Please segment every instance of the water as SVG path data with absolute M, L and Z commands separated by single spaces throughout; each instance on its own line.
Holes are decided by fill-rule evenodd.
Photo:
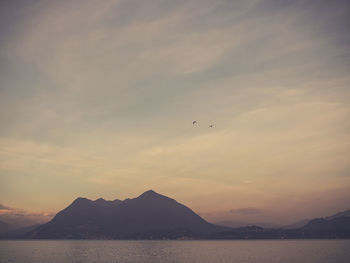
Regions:
M 213 263 L 226 262 L 249 263 L 253 262 L 264 263 L 317 263 L 350 263 L 350 240 L 316 240 L 250 241 L 105 241 L 79 240 L 69 241 L 43 240 L 9 241 L 1 240 L 0 245 L 0 263 L 101 263 L 122 263 L 126 262 L 139 263 L 197 263 Z

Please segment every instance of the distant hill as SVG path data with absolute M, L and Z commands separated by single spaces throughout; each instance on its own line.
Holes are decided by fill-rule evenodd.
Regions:
M 4 233 L 10 231 L 12 229 L 10 225 L 2 221 L 0 221 L 0 233 Z
M 334 217 L 330 219 L 325 219 L 321 218 L 312 220 L 300 229 L 303 231 L 304 235 L 309 237 L 316 238 L 350 238 L 350 217 L 344 216 L 340 216 L 338 217 Z
M 311 219 L 303 219 L 305 220 L 301 220 L 291 224 L 282 226 L 279 228 L 288 229 L 293 229 L 302 227 L 307 224 L 310 220 Z
M 215 224 L 232 228 L 237 228 L 249 226 L 257 226 L 265 228 L 275 228 L 280 227 L 280 225 L 272 223 L 266 222 L 258 222 L 250 223 L 239 221 L 217 221 L 219 222 L 214 222 Z
M 303 219 L 305 220 L 301 220 L 292 224 L 281 226 L 281 228 L 290 229 L 300 228 L 304 226 L 310 222 L 311 221 L 313 221 L 310 219 Z M 345 216 L 346 217 L 350 217 L 350 210 L 346 210 L 346 211 L 336 213 L 336 214 L 329 216 L 328 216 L 323 219 L 330 220 L 336 218 Z
M 270 229 L 265 229 L 261 227 L 255 226 L 251 226 L 232 229 L 228 231 L 225 231 L 208 235 L 204 238 L 211 239 L 282 239 L 305 239 L 324 238 L 328 239 L 341 238 L 350 238 L 350 217 L 338 217 L 330 220 L 322 219 L 316 219 L 312 220 L 304 226 L 299 228 L 289 229 L 276 228 Z
M 11 229 L 5 232 L 0 233 L 0 238 L 13 239 L 19 238 L 23 238 L 28 232 L 33 230 L 39 226 L 41 225 L 31 225 L 33 226 L 29 226 L 16 228 Z
M 227 228 L 215 225 L 207 222 L 187 207 L 179 203 L 172 199 L 150 190 L 133 199 L 107 201 L 100 199 L 94 201 L 84 198 L 78 198 L 70 205 L 58 213 L 50 222 L 46 223 L 27 233 L 26 237 L 35 238 L 76 239 L 110 239 L 114 239 L 143 238 L 148 239 L 157 238 L 179 238 L 183 236 L 190 237 L 227 230 Z
M 340 212 L 335 214 L 331 216 L 326 217 L 325 219 L 329 220 L 339 217 L 350 217 L 350 210 L 345 210 L 347 211 Z
M 258 222 L 250 223 L 239 221 L 221 221 L 215 222 L 215 224 L 228 227 L 235 228 L 243 228 L 249 226 L 258 226 L 264 228 L 271 228 L 292 229 L 297 229 L 302 227 L 309 223 L 313 219 L 304 219 L 294 223 L 286 225 L 281 225 L 272 223 L 264 222 Z M 345 210 L 347 211 L 340 212 L 330 216 L 325 217 L 324 219 L 326 220 L 330 220 L 339 217 L 350 217 L 350 210 Z
M 303 227 L 302 228 L 302 229 L 313 230 L 340 230 L 350 230 L 350 217 L 340 216 L 342 217 L 336 217 L 328 220 L 323 218 L 314 219 L 312 220 Z

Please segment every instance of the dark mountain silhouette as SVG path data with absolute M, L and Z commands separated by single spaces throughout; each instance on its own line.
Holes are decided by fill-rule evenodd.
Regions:
M 253 225 L 265 228 L 276 228 L 281 226 L 278 224 L 266 222 L 259 222 L 249 223 L 241 221 L 217 221 L 219 222 L 214 222 L 215 224 L 232 228 L 237 228 L 249 226 Z
M 292 229 L 300 228 L 306 225 L 311 221 L 313 221 L 310 219 L 306 219 L 287 225 L 282 226 L 279 228 Z M 342 216 L 349 217 L 350 217 L 350 210 L 346 210 L 346 211 L 336 213 L 336 214 L 329 216 L 328 216 L 323 219 L 330 220 L 339 217 L 344 217 Z
M 265 228 L 258 226 L 249 226 L 234 228 L 215 225 L 207 222 L 187 207 L 168 197 L 150 190 L 133 199 L 107 201 L 101 198 L 94 201 L 80 197 L 75 200 L 66 208 L 61 211 L 48 223 L 35 227 L 24 228 L 0 234 L 0 238 L 25 238 L 48 239 L 177 239 L 181 238 L 192 239 L 292 239 L 315 238 L 350 238 L 350 218 L 347 210 L 329 217 L 314 219 L 300 226 L 288 229 L 284 228 Z
M 36 224 L 38 225 L 26 226 L 27 227 L 12 228 L 8 231 L 0 233 L 0 238 L 10 239 L 23 238 L 28 232 L 33 230 L 39 226 L 41 225 Z
M 91 238 L 114 238 L 112 239 L 143 238 L 149 239 L 156 238 L 178 238 L 182 236 L 190 237 L 227 230 L 227 228 L 215 225 L 207 222 L 187 207 L 179 203 L 172 199 L 150 190 L 133 199 L 107 201 L 100 199 L 94 201 L 84 198 L 78 198 L 69 206 L 60 212 L 49 222 L 29 232 L 26 236 L 32 238 L 76 238 L 80 239 Z
M 250 226 L 232 229 L 228 231 L 221 232 L 208 235 L 204 238 L 211 239 L 293 239 L 334 238 L 350 238 L 350 217 L 346 217 L 342 216 L 344 217 L 339 217 L 328 220 L 321 218 L 312 220 L 304 226 L 299 228 L 289 229 L 277 228 L 269 229 L 265 229 L 261 227 L 255 226 Z
M 311 219 L 304 219 L 299 221 L 298 221 L 291 224 L 281 226 L 280 228 L 287 229 L 293 229 L 300 228 L 307 224 L 310 220 Z
M 323 218 L 319 218 L 312 220 L 304 226 L 302 228 L 303 230 L 311 232 L 323 233 L 336 233 L 340 234 L 342 233 L 346 233 L 350 234 L 350 217 L 345 216 L 341 216 L 339 217 L 335 217 L 331 219 L 328 220 Z
M 10 231 L 12 229 L 10 225 L 2 221 L 0 221 L 0 233 L 2 233 Z
M 326 217 L 325 219 L 329 220 L 332 219 L 339 217 L 344 217 L 342 216 L 349 217 L 350 217 L 350 210 L 345 210 L 347 211 L 343 211 L 335 214 L 331 216 Z
M 262 222 L 251 223 L 236 221 L 223 221 L 215 222 L 215 224 L 229 227 L 234 228 L 241 228 L 252 225 L 261 227 L 266 228 L 271 228 L 292 229 L 296 229 L 304 227 L 308 223 L 313 220 L 311 219 L 305 219 L 286 225 L 281 225 L 272 223 Z M 350 210 L 346 210 L 346 211 L 336 213 L 336 214 L 329 216 L 328 216 L 323 219 L 330 220 L 339 217 L 345 216 L 346 217 L 350 217 Z

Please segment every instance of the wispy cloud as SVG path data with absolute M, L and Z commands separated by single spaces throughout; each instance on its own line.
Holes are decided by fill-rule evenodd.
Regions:
M 54 213 L 42 212 L 32 212 L 21 209 L 9 207 L 4 205 L 0 204 L 0 220 L 4 221 L 10 225 L 14 227 L 23 227 L 32 225 L 45 223 L 49 221 L 55 214 Z
M 0 211 L 6 211 L 10 209 L 10 208 L 1 204 L 0 205 Z

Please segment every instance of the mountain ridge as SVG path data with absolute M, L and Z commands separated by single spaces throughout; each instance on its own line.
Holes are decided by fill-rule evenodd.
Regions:
M 331 216 L 313 219 L 302 225 L 293 228 L 273 227 L 263 227 L 255 225 L 250 225 L 233 228 L 217 225 L 208 222 L 186 206 L 169 197 L 159 194 L 151 189 L 134 198 L 108 200 L 101 198 L 93 200 L 83 197 L 79 197 L 74 200 L 65 208 L 58 212 L 52 220 L 47 223 L 37 226 L 31 226 L 0 234 L 2 238 L 62 239 L 278 239 L 325 238 L 350 238 L 350 218 L 348 214 L 349 210 L 337 213 Z
M 217 226 L 206 221 L 189 208 L 173 199 L 163 195 L 159 194 L 152 190 L 148 190 L 135 198 L 130 199 L 109 201 L 100 198 L 94 201 L 81 197 L 74 200 L 69 206 L 57 213 L 55 217 L 49 222 L 40 226 L 26 235 L 31 238 L 80 238 L 84 239 L 93 238 L 111 238 L 115 239 L 122 238 L 151 238 L 155 235 L 158 237 L 164 237 L 182 235 L 185 233 L 190 233 L 194 235 L 208 234 L 213 232 L 224 231 L 227 227 Z

